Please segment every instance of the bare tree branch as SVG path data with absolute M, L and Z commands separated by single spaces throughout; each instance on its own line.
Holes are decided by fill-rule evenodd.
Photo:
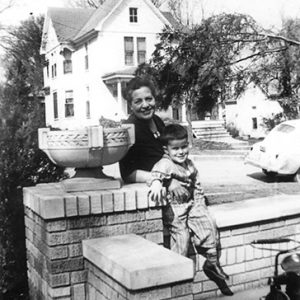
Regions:
M 8 3 L 4 4 L 4 6 L 0 8 L 0 14 L 4 12 L 6 10 L 10 8 L 14 5 L 14 0 L 9 0 Z
M 232 65 L 233 65 L 246 60 L 250 59 L 254 57 L 261 56 L 265 54 L 269 54 L 283 51 L 287 49 L 287 47 L 281 47 L 279 48 L 278 48 L 266 51 L 260 51 L 248 56 L 242 58 L 231 63 L 229 64 Z

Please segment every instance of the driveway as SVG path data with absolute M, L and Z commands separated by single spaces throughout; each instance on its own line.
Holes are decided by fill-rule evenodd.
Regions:
M 244 161 L 241 157 L 229 156 L 211 155 L 192 157 L 200 173 L 201 182 L 208 199 L 210 205 L 227 202 L 237 201 L 254 198 L 259 198 L 279 194 L 300 194 L 300 184 L 292 182 L 291 179 L 283 177 L 279 178 L 271 179 L 264 175 L 260 169 L 249 165 L 245 165 Z M 118 164 L 103 167 L 106 174 L 119 178 L 120 176 L 118 168 Z
M 291 178 L 283 177 L 270 178 L 264 175 L 260 169 L 249 165 L 245 165 L 242 158 L 226 156 L 207 156 L 203 157 L 199 156 L 194 160 L 200 173 L 200 176 L 203 187 L 208 197 L 210 204 L 214 204 L 226 202 L 237 201 L 254 198 L 259 198 L 279 194 L 300 194 L 300 184 L 292 182 Z

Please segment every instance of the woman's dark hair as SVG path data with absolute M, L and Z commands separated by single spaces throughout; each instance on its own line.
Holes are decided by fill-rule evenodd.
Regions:
M 149 79 L 145 77 L 135 77 L 129 81 L 127 85 L 126 89 L 124 93 L 124 98 L 129 102 L 133 101 L 132 100 L 132 93 L 136 90 L 142 87 L 148 87 L 150 90 L 154 98 L 156 98 L 157 93 L 156 92 L 156 88 L 154 83 Z
M 161 144 L 165 146 L 168 145 L 169 141 L 175 140 L 186 139 L 188 138 L 188 134 L 186 128 L 181 125 L 177 124 L 168 124 L 164 129 L 160 137 Z

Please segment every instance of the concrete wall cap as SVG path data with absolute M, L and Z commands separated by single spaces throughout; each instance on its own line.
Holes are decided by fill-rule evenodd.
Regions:
M 194 275 L 193 261 L 172 251 L 147 240 L 134 234 L 101 238 L 83 241 L 83 256 L 93 264 L 113 278 L 118 282 L 130 290 L 137 290 L 152 287 L 188 280 L 192 280 Z

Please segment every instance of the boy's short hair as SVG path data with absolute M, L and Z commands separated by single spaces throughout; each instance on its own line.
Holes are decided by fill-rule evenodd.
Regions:
M 150 90 L 154 98 L 156 98 L 156 88 L 154 83 L 149 78 L 145 77 L 134 77 L 129 81 L 123 96 L 130 104 L 132 100 L 132 93 L 136 90 L 142 87 L 148 87 Z
M 176 140 L 186 139 L 188 138 L 188 134 L 186 128 L 179 124 L 170 124 L 166 126 L 165 127 L 160 137 L 160 140 L 163 146 L 167 146 L 169 142 L 169 141 Z

